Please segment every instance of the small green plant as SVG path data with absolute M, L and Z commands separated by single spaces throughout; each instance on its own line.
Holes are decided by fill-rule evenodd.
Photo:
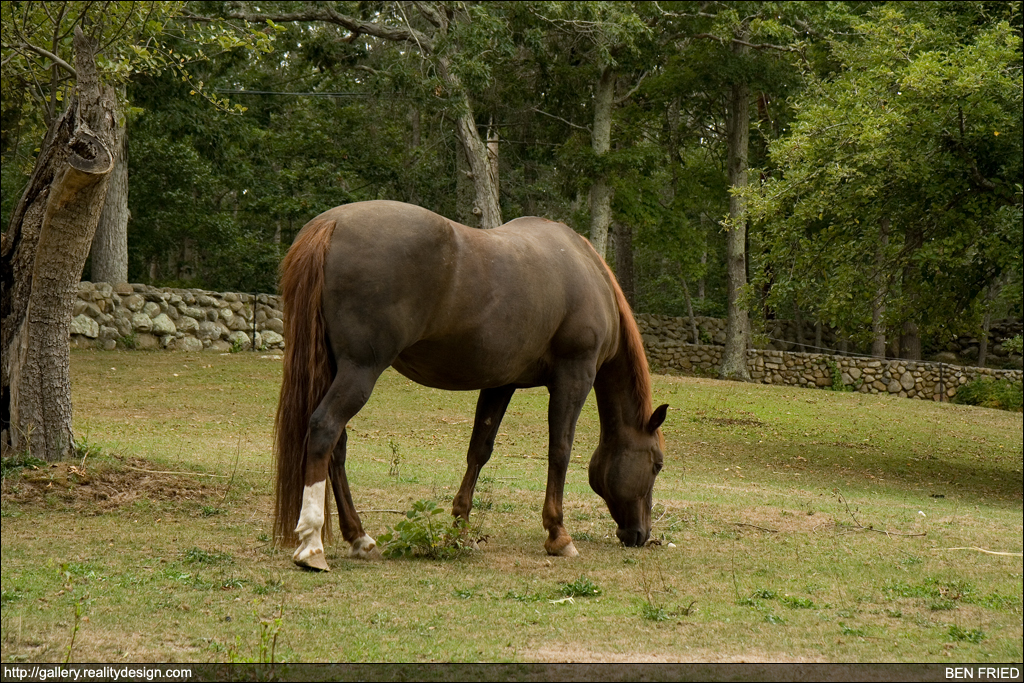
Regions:
M 828 368 L 832 382 L 830 388 L 832 391 L 843 392 L 847 392 L 852 390 L 843 382 L 842 373 L 837 363 L 832 358 L 826 358 L 825 362 Z
M 283 627 L 283 602 L 279 609 L 276 617 L 263 617 L 259 612 L 259 599 L 253 602 L 252 614 L 258 625 L 258 643 L 254 655 L 246 656 L 240 653 L 242 642 L 241 638 L 236 636 L 235 645 L 227 647 L 228 661 L 233 664 L 242 663 L 275 664 L 278 637 Z
M 980 643 L 985 637 L 984 631 L 977 629 L 972 629 L 968 630 L 956 625 L 951 625 L 948 630 L 947 634 L 950 640 L 960 641 L 964 641 L 976 644 Z
M 87 438 L 83 437 L 78 439 L 74 449 L 74 456 L 81 459 L 83 463 L 88 457 L 100 457 L 103 453 L 102 448 L 97 444 L 90 442 Z
M 201 517 L 209 517 L 224 514 L 225 510 L 214 506 L 206 505 L 202 505 L 200 512 Z
M 518 593 L 517 591 L 509 589 L 504 596 L 505 599 L 520 602 L 538 602 L 543 599 L 544 599 L 542 595 L 535 593 L 530 593 L 528 589 L 526 593 Z
M 233 341 L 230 349 L 230 353 L 238 353 L 246 350 L 248 344 L 239 337 Z
M 137 350 L 139 347 L 139 342 L 137 334 L 133 331 L 127 335 L 120 337 L 116 340 L 116 344 L 127 350 Z
M 783 596 L 780 600 L 780 602 L 788 607 L 795 609 L 812 609 L 815 607 L 814 603 L 811 599 L 793 596 Z
M 1024 337 L 1021 333 L 1015 336 L 1002 342 L 1003 349 L 1019 355 L 1024 355 Z
M 472 546 L 465 541 L 468 529 L 464 520 L 458 518 L 452 526 L 444 515 L 445 510 L 432 501 L 419 500 L 413 503 L 412 509 L 406 513 L 406 518 L 378 538 L 385 557 L 394 558 L 419 556 L 434 559 L 452 559 L 461 555 Z
M 26 453 L 23 454 L 0 458 L 0 475 L 5 479 L 9 476 L 23 469 L 37 469 L 46 465 L 45 461 L 41 459 L 33 457 Z
M 400 475 L 401 464 L 402 458 L 399 443 L 389 437 L 388 442 L 388 446 L 391 451 L 391 457 L 390 462 L 389 475 L 399 479 Z
M 581 574 L 578 578 L 571 582 L 562 583 L 561 594 L 567 597 L 592 597 L 600 595 L 603 591 L 586 576 Z
M 70 663 L 77 634 L 79 631 L 82 623 L 83 605 L 84 598 L 80 598 L 76 602 L 74 608 L 73 622 L 71 630 L 71 635 L 64 662 L 65 664 Z
M 196 547 L 187 549 L 183 553 L 184 561 L 188 564 L 225 564 L 230 563 L 234 560 L 231 555 L 227 553 L 206 551 Z
M 655 605 L 648 601 L 642 601 L 640 607 L 641 616 L 647 620 L 658 622 L 670 620 L 671 616 L 663 607 Z

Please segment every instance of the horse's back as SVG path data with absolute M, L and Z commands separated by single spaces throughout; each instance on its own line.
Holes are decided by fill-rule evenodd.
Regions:
M 597 363 L 613 351 L 616 343 L 617 313 L 604 264 L 586 241 L 564 225 L 537 218 L 521 218 L 489 231 L 462 226 L 420 207 L 394 202 L 375 201 L 344 205 L 319 217 L 337 221 L 325 267 L 324 311 L 335 356 L 361 364 L 389 364 L 416 381 L 441 388 L 473 389 L 512 383 L 525 385 L 546 383 L 551 367 L 565 358 L 593 355 Z

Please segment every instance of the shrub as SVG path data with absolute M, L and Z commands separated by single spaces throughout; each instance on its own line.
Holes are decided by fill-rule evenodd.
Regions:
M 406 512 L 406 518 L 378 538 L 382 545 L 382 552 L 385 557 L 393 558 L 419 556 L 434 559 L 453 559 L 472 547 L 465 540 L 467 528 L 462 518 L 456 520 L 454 526 L 450 522 L 444 510 L 431 501 L 420 500 L 413 503 L 412 510 Z
M 955 404 L 972 405 L 1021 412 L 1024 407 L 1024 385 L 1020 382 L 1012 382 L 1008 380 L 995 380 L 985 377 L 981 377 L 958 389 L 954 399 Z

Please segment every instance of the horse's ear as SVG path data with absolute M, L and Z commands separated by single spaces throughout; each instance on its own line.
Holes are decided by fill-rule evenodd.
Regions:
M 668 408 L 668 404 L 663 404 L 654 410 L 647 425 L 647 431 L 652 434 L 662 425 L 666 418 Z

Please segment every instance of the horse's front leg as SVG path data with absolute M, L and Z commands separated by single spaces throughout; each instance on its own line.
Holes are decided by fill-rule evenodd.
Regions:
M 481 390 L 477 403 L 473 430 L 467 454 L 467 469 L 458 492 L 453 501 L 452 513 L 457 522 L 459 517 L 468 522 L 473 496 L 480 471 L 488 461 L 493 451 L 495 438 L 501 422 L 515 389 L 513 385 Z
M 577 421 L 593 383 L 593 373 L 586 374 L 582 373 L 562 376 L 549 387 L 550 394 L 548 419 L 549 435 L 548 472 L 545 500 L 542 513 L 543 525 L 549 534 L 544 546 L 549 555 L 574 557 L 579 554 L 563 524 L 563 492 Z

